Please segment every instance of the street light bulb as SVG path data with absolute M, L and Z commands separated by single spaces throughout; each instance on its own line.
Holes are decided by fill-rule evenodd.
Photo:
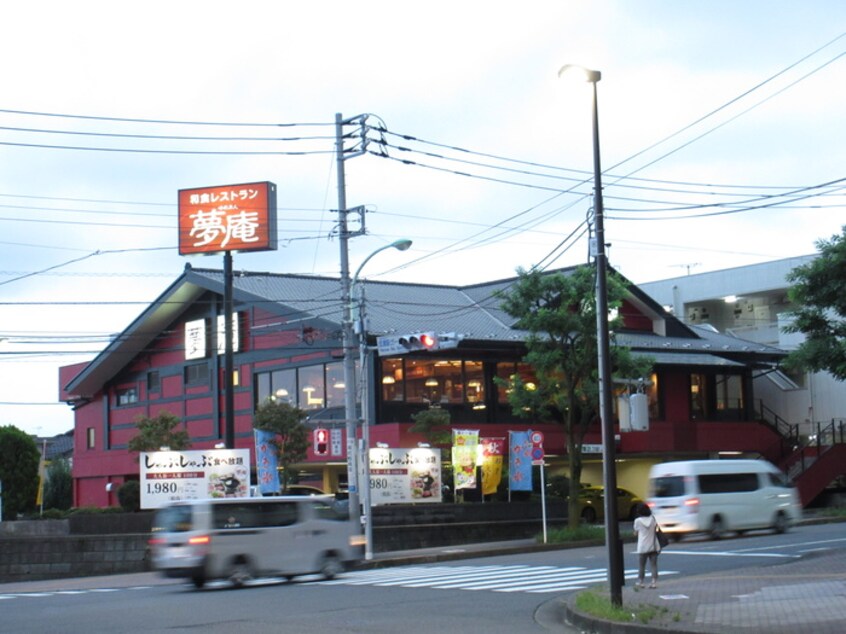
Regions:
M 412 240 L 408 239 L 401 239 L 397 240 L 390 245 L 400 251 L 404 251 L 410 248 L 412 244 Z

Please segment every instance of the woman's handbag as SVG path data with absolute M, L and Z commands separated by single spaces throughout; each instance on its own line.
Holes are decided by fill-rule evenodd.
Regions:
M 657 540 L 661 548 L 666 547 L 669 543 L 669 539 L 667 535 L 663 533 L 663 532 L 660 528 L 660 526 L 656 526 L 656 534 Z

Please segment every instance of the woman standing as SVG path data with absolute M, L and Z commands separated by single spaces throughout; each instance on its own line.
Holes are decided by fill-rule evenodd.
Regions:
M 652 581 L 649 588 L 657 588 L 658 572 L 657 561 L 661 548 L 657 538 L 657 532 L 658 524 L 649 507 L 641 502 L 637 510 L 638 517 L 634 520 L 633 529 L 638 538 L 636 551 L 639 557 L 638 580 L 636 587 L 644 587 L 646 561 L 650 562 Z

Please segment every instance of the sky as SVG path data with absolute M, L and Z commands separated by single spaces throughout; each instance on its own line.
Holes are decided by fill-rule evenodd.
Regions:
M 403 237 L 414 241 L 409 251 L 385 250 L 367 264 L 362 278 L 459 285 L 512 277 L 518 268 L 552 268 L 587 263 L 593 165 L 591 85 L 558 70 L 567 63 L 602 71 L 597 87 L 606 238 L 610 263 L 635 284 L 814 253 L 816 241 L 839 233 L 846 222 L 846 4 L 838 0 L 778 1 L 671 0 L 358 2 L 200 1 L 30 1 L 6 5 L 0 52 L 0 183 L 0 421 L 43 436 L 72 429 L 73 411 L 58 400 L 58 367 L 91 359 L 178 277 L 186 266 L 222 268 L 222 255 L 181 257 L 177 251 L 177 191 L 196 187 L 270 181 L 277 185 L 279 250 L 235 255 L 234 269 L 339 276 L 340 262 L 335 117 L 365 116 L 366 152 L 344 160 L 347 207 L 365 207 L 365 233 L 348 241 L 352 271 L 374 250 Z

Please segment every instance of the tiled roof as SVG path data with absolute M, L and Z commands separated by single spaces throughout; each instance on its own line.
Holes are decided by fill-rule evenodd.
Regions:
M 517 277 L 464 287 L 361 280 L 353 291 L 356 298 L 364 293 L 369 333 L 373 335 L 396 334 L 430 331 L 463 335 L 463 345 L 474 345 L 480 348 L 494 343 L 514 345 L 523 340 L 527 333 L 510 327 L 514 320 L 500 309 L 495 293 L 514 283 Z M 146 345 L 205 292 L 223 294 L 224 274 L 221 270 L 196 269 L 188 266 L 183 274 L 118 337 L 67 385 L 67 392 L 82 397 L 92 396 L 130 361 L 140 344 Z M 233 276 L 233 295 L 236 303 L 255 304 L 291 320 L 322 323 L 328 328 L 339 330 L 343 319 L 341 285 L 338 278 L 270 273 L 240 272 Z M 632 285 L 632 299 L 654 319 L 664 320 L 671 338 L 647 332 L 620 332 L 615 335 L 616 343 L 640 352 L 660 353 L 665 362 L 685 364 L 690 355 L 713 355 L 716 359 L 755 364 L 779 359 L 785 353 L 778 349 L 749 342 L 703 328 L 689 327 L 665 312 L 661 306 Z M 558 271 L 566 274 L 571 268 Z

